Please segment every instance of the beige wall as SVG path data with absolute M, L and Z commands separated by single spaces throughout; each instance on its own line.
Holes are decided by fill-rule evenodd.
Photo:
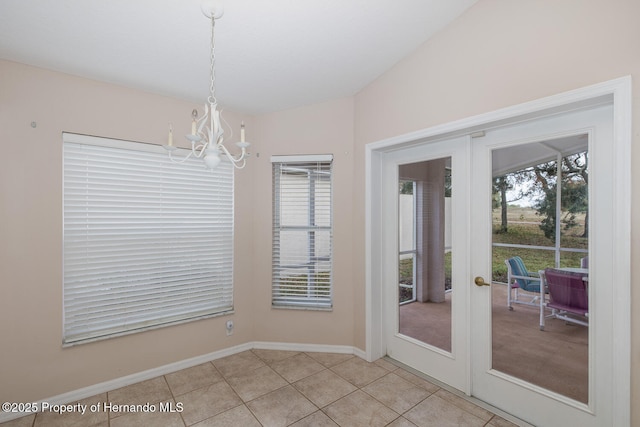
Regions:
M 174 124 L 174 139 L 190 131 L 190 114 L 195 104 L 5 61 L 0 61 L 0 119 L 2 158 L 0 165 L 0 331 L 2 338 L 0 372 L 0 401 L 29 401 L 45 398 L 182 360 L 254 341 L 339 345 L 352 346 L 354 339 L 353 306 L 364 304 L 364 298 L 354 301 L 352 281 L 352 264 L 353 98 L 348 98 L 257 118 L 225 113 L 225 117 L 236 130 L 241 119 L 247 123 L 247 138 L 255 142 L 249 168 L 236 172 L 234 314 L 63 349 L 61 345 L 62 325 L 62 131 L 162 144 L 166 142 L 169 121 Z M 335 306 L 332 311 L 271 310 L 271 154 L 334 154 L 335 209 L 334 214 L 334 294 Z M 225 335 L 224 321 L 234 318 L 235 332 L 230 338 Z
M 190 111 L 199 105 L 4 61 L 0 62 L 0 210 L 0 401 L 29 401 L 50 397 L 94 384 L 251 341 L 253 337 L 251 309 L 254 300 L 249 286 L 253 281 L 251 268 L 235 268 L 235 314 L 63 349 L 61 345 L 62 323 L 62 131 L 162 144 L 166 142 L 168 123 L 173 122 L 175 138 L 190 131 Z M 236 214 L 235 265 L 251 265 L 253 261 L 252 230 L 252 188 L 254 169 L 246 168 L 236 174 Z M 241 118 L 247 123 L 247 137 L 252 136 L 254 119 L 226 113 L 225 117 L 237 130 Z M 234 319 L 235 333 L 230 338 L 226 336 L 224 323 L 229 317 Z M 37 128 L 30 127 L 34 120 Z
M 480 0 L 475 6 L 355 97 L 354 225 L 354 249 L 364 246 L 364 229 L 358 222 L 364 215 L 364 145 L 371 142 L 528 101 L 630 74 L 634 78 L 633 100 L 633 163 L 640 161 L 640 152 L 636 149 L 640 139 L 640 27 L 636 22 L 640 12 L 640 3 L 636 0 L 604 0 L 590 1 L 576 0 L 544 1 Z M 632 403 L 640 398 L 640 312 L 632 308 Z M 640 175 L 635 168 L 632 174 L 632 265 L 638 264 L 640 221 Z M 354 250 L 354 282 L 356 295 L 364 295 L 364 253 Z M 365 348 L 365 313 L 361 307 L 356 307 L 356 345 Z M 632 272 L 632 307 L 640 307 L 640 275 L 635 268 Z M 640 409 L 635 405 L 632 410 L 632 425 L 640 425 Z
M 364 296 L 357 298 L 353 293 L 353 257 L 351 233 L 353 228 L 351 212 L 353 205 L 353 98 L 345 98 L 307 107 L 260 116 L 256 119 L 260 136 L 260 157 L 252 160 L 255 175 L 254 192 L 254 231 L 256 256 L 254 265 L 255 279 L 253 286 L 256 293 L 254 312 L 256 317 L 255 332 L 256 339 L 262 341 L 353 346 L 354 334 L 353 306 L 364 306 Z M 334 227 L 333 264 L 334 308 L 329 312 L 271 308 L 271 293 L 272 189 L 270 156 L 288 154 L 333 154 Z
M 2 155 L 0 162 L 0 353 L 0 400 L 23 401 L 45 398 L 107 380 L 251 341 L 349 345 L 365 350 L 364 188 L 364 145 L 374 141 L 626 75 L 634 76 L 634 144 L 640 139 L 640 28 L 635 21 L 640 14 L 640 2 L 633 0 L 521 0 L 481 0 L 467 13 L 354 97 L 257 117 L 242 117 L 227 112 L 227 120 L 236 127 L 241 117 L 247 124 L 247 138 L 255 143 L 251 166 L 236 175 L 235 335 L 224 336 L 225 316 L 65 349 L 61 349 L 61 222 L 61 131 L 66 131 L 158 143 L 164 142 L 167 122 L 173 122 L 176 136 L 188 131 L 191 103 L 12 63 L 0 61 L 0 124 Z M 311 154 L 332 153 L 335 157 L 335 274 L 335 307 L 330 313 L 270 309 L 271 178 L 269 157 L 273 154 Z M 640 397 L 640 312 L 632 312 L 632 400 Z M 638 262 L 640 196 L 640 174 L 633 172 L 632 263 Z M 632 305 L 640 305 L 639 274 L 632 272 Z M 640 409 L 633 408 L 633 425 L 640 425 Z M 632 161 L 640 156 L 634 146 Z

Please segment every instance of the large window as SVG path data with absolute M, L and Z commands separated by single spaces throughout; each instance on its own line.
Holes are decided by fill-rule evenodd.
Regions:
M 272 156 L 273 170 L 273 275 L 272 305 L 281 307 L 330 308 L 332 303 L 332 156 Z
M 220 314 L 232 310 L 233 214 L 233 167 L 227 162 L 222 162 L 213 172 L 204 168 L 201 161 L 190 159 L 182 164 L 171 163 L 163 149 L 158 146 L 64 133 L 63 137 L 64 181 L 63 185 L 64 259 L 64 344 L 83 342 Z

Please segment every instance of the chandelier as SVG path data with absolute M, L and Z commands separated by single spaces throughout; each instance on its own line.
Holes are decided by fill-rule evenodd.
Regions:
M 206 166 L 210 169 L 214 169 L 222 160 L 222 154 L 229 160 L 234 167 L 240 169 L 245 166 L 248 155 L 247 149 L 250 145 L 245 139 L 245 127 L 242 121 L 240 132 L 240 141 L 235 144 L 240 150 L 239 154 L 233 155 L 224 144 L 224 131 L 221 120 L 228 125 L 221 116 L 215 95 L 215 40 L 214 31 L 216 19 L 222 18 L 223 10 L 219 1 L 205 0 L 202 4 L 202 13 L 211 20 L 210 84 L 208 100 L 204 107 L 204 115 L 199 118 L 197 109 L 192 110 L 192 120 L 191 133 L 185 136 L 191 142 L 191 150 L 187 156 L 177 159 L 173 157 L 173 152 L 178 148 L 173 145 L 173 129 L 170 123 L 168 142 L 164 147 L 167 151 L 172 162 L 177 163 L 183 163 L 192 156 L 203 159 Z

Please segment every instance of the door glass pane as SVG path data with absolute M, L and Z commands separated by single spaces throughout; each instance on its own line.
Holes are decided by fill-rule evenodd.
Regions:
M 399 333 L 447 351 L 451 351 L 451 306 L 453 294 L 451 280 L 451 259 L 452 253 L 450 233 L 451 221 L 451 157 L 403 165 L 399 169 L 399 279 L 398 287 L 399 303 Z
M 492 368 L 584 403 L 588 403 L 588 317 L 574 307 L 573 301 L 564 309 L 558 309 L 560 298 L 557 292 L 569 292 L 566 284 L 551 279 L 552 272 L 548 272 L 549 280 L 538 273 L 548 268 L 577 271 L 574 285 L 588 289 L 588 270 L 586 261 L 580 261 L 588 256 L 588 156 L 586 135 L 577 135 L 560 139 L 530 143 L 494 150 L 492 154 L 493 184 L 492 284 Z
M 416 301 L 415 264 L 416 253 L 415 224 L 416 210 L 415 195 L 415 191 L 416 181 L 410 180 L 401 180 L 399 191 L 399 300 L 400 304 Z

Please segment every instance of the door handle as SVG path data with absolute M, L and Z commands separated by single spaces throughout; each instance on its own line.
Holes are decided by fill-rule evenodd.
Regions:
M 479 276 L 475 277 L 474 281 L 477 286 L 490 286 L 490 283 L 485 282 L 484 278 L 480 277 L 482 276 Z

